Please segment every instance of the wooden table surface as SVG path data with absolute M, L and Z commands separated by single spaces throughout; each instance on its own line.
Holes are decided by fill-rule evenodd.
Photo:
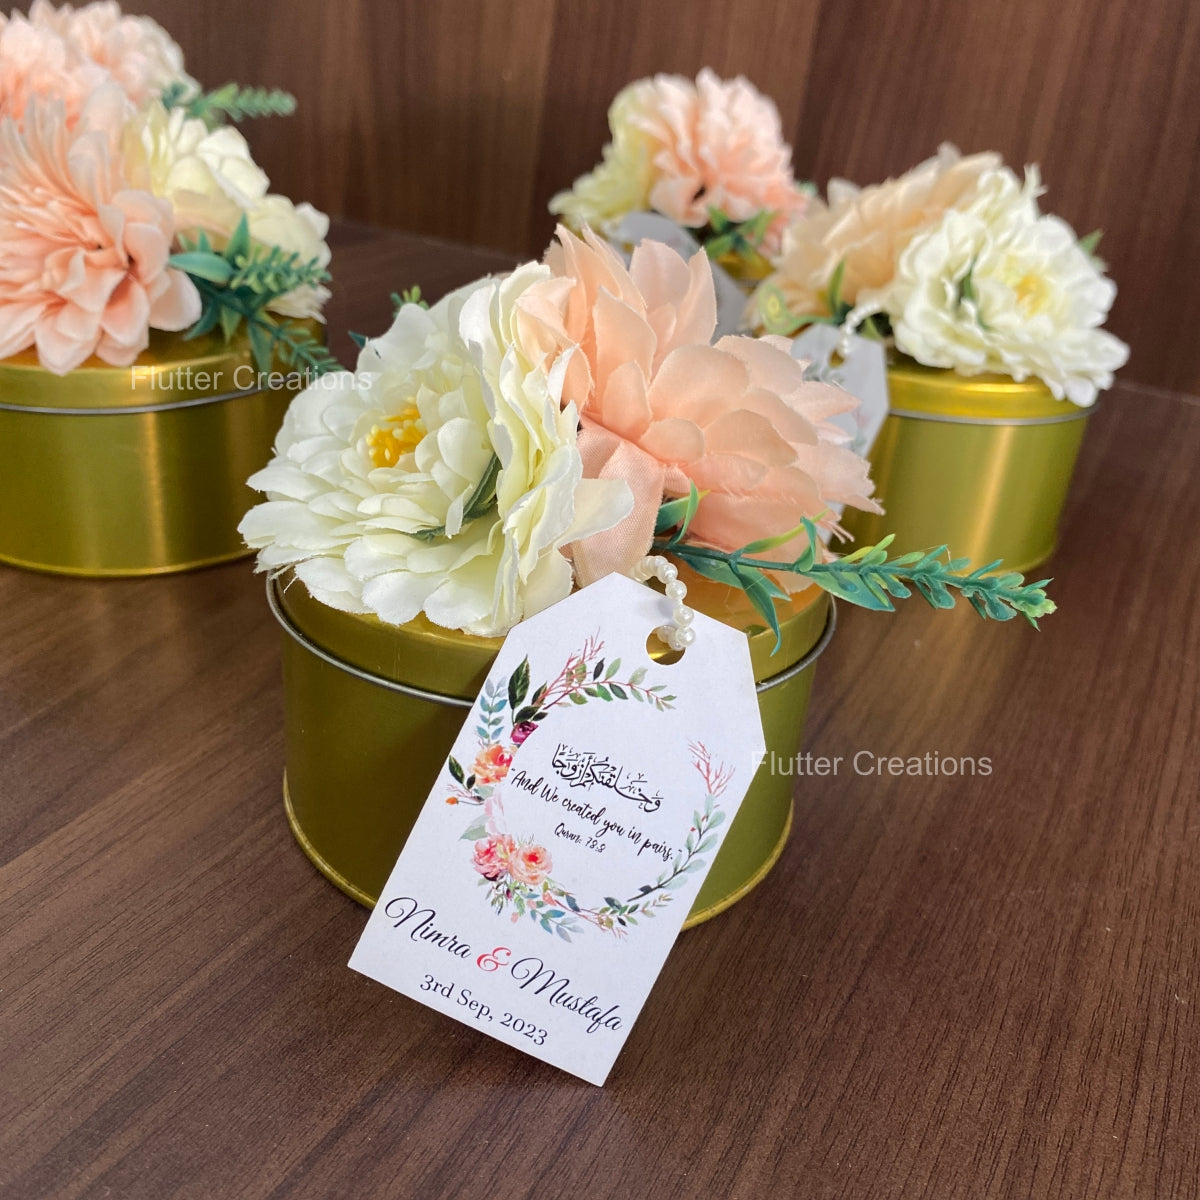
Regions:
M 805 744 L 814 754 L 989 757 L 993 774 L 975 778 L 860 775 L 798 779 L 794 834 L 776 870 L 729 913 L 681 937 L 605 1088 L 591 1087 L 393 993 L 345 967 L 365 914 L 310 867 L 285 826 L 278 634 L 248 563 L 150 582 L 73 582 L 0 568 L 0 1193 L 7 1198 L 512 1197 L 714 1198 L 811 1197 L 1195 1197 L 1200 1194 L 1200 646 L 1200 403 L 1188 398 L 1118 387 L 1091 422 L 1052 574 L 1059 614 L 1033 629 L 982 624 L 968 609 L 937 615 L 915 600 L 893 617 L 848 610 L 819 670 Z M 350 226 L 338 238 L 332 328 L 377 332 L 388 322 L 388 292 L 419 282 L 430 297 L 506 262 L 498 256 Z

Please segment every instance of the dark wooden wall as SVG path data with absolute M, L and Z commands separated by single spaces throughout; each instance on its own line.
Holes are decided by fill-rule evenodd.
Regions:
M 1111 326 L 1135 348 L 1126 377 L 1150 384 L 1200 393 L 1200 102 L 1200 3 L 1190 0 L 560 0 L 128 0 L 127 7 L 157 16 L 184 46 L 191 71 L 210 87 L 229 79 L 288 87 L 301 101 L 296 118 L 251 128 L 252 146 L 277 188 L 340 215 L 523 252 L 539 252 L 552 233 L 546 199 L 594 163 L 606 138 L 605 107 L 621 84 L 654 71 L 744 73 L 777 102 L 794 145 L 797 174 L 823 183 L 835 173 L 864 183 L 904 170 L 948 138 L 967 151 L 996 148 L 1015 166 L 1039 160 L 1050 191 L 1043 202 L 1083 232 L 1103 226 L 1102 250 L 1121 289 Z

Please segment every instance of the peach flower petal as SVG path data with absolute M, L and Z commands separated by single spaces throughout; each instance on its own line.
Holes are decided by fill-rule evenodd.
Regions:
M 686 416 L 702 426 L 714 421 L 729 409 L 733 400 L 745 391 L 748 379 L 744 366 L 735 358 L 707 345 L 690 345 L 677 348 L 666 358 L 650 386 L 650 399 L 654 411 L 663 416 Z
M 795 460 L 795 450 L 781 434 L 773 422 L 761 414 L 740 409 L 723 414 L 707 426 L 703 435 L 706 448 L 710 454 L 737 454 L 769 466 L 787 466 Z
M 583 586 L 614 572 L 629 574 L 650 545 L 664 488 L 664 469 L 661 463 L 636 445 L 585 419 L 578 435 L 578 444 L 585 478 L 623 480 L 631 490 L 634 502 L 632 512 L 614 527 L 573 543 L 572 556 L 577 578 Z
M 695 463 L 705 455 L 706 447 L 705 434 L 692 420 L 676 417 L 668 417 L 652 423 L 638 440 L 638 446 L 665 464 L 672 465 Z
M 597 296 L 593 309 L 593 325 L 596 349 L 592 374 L 596 391 L 603 393 L 613 371 L 624 365 L 635 364 L 648 375 L 654 358 L 657 340 L 653 331 L 639 313 L 603 289 Z
M 705 256 L 697 255 L 686 261 L 665 244 L 645 240 L 632 252 L 629 276 L 643 297 L 646 319 L 657 339 L 657 353 L 652 367 L 656 371 L 668 353 L 677 346 L 709 343 L 716 326 L 717 314 L 715 293 L 711 280 L 711 268 Z
M 114 365 L 128 365 L 148 343 L 149 327 L 182 330 L 199 318 L 200 298 L 188 276 L 166 266 L 174 231 L 170 205 L 148 194 L 125 188 L 113 130 L 95 124 L 120 107 L 101 93 L 91 98 L 73 128 L 63 103 L 30 101 L 20 125 L 11 117 L 0 120 L 0 347 L 7 355 L 34 345 L 44 366 L 57 373 L 70 371 L 94 355 Z
M 632 268 L 620 279 L 611 249 L 587 230 L 581 239 L 562 229 L 546 260 L 574 289 L 565 305 L 580 354 L 590 362 L 583 391 L 564 390 L 563 403 L 574 403 L 583 416 L 579 442 L 585 477 L 624 480 L 634 494 L 634 509 L 624 521 L 597 537 L 580 539 L 571 547 L 577 575 L 583 585 L 612 570 L 629 571 L 650 548 L 658 508 L 664 496 L 686 495 L 692 485 L 707 493 L 691 526 L 694 539 L 731 552 L 758 538 L 790 532 L 807 517 L 830 531 L 838 528 L 830 506 L 846 502 L 876 511 L 865 461 L 838 444 L 844 437 L 826 418 L 855 404 L 844 392 L 804 380 L 802 367 L 775 342 L 732 337 L 708 346 L 710 303 L 714 305 L 712 276 L 702 252 L 687 263 L 663 246 L 640 245 Z M 671 349 L 647 365 L 645 349 L 649 334 L 670 340 Z M 792 578 L 784 586 L 803 586 Z

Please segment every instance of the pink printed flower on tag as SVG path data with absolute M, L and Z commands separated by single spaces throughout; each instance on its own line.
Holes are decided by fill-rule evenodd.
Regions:
M 540 885 L 549 875 L 552 868 L 552 862 L 548 851 L 540 845 L 528 844 L 519 847 L 511 859 L 509 866 L 510 873 L 517 881 L 533 887 Z
M 512 838 L 506 835 L 500 835 L 475 842 L 473 861 L 474 869 L 483 877 L 493 881 L 508 873 L 517 850 L 516 845 Z

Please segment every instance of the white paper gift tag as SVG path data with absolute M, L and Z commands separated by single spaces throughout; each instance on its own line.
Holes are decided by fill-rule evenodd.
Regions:
M 509 634 L 373 911 L 349 966 L 422 1003 L 597 1085 L 603 1083 L 650 991 L 755 773 L 765 747 L 746 638 L 741 631 L 697 613 L 695 642 L 674 665 L 656 664 L 646 652 L 648 634 L 669 619 L 671 602 L 644 585 L 613 574 L 521 624 Z
M 686 259 L 690 259 L 701 247 L 699 241 L 686 229 L 662 214 L 651 212 L 636 212 L 625 215 L 615 228 L 609 239 L 610 243 L 629 261 L 631 249 L 644 239 L 660 241 L 673 248 Z M 742 326 L 742 317 L 747 305 L 747 295 L 735 279 L 718 264 L 710 261 L 717 302 L 717 323 L 713 341 L 723 336 L 736 334 Z
M 835 416 L 831 420 L 851 436 L 850 448 L 863 457 L 869 453 L 889 411 L 889 400 L 884 346 L 882 342 L 852 334 L 844 338 L 841 328 L 820 323 L 811 325 L 793 339 L 792 350 L 793 358 L 809 360 L 808 376 L 815 380 L 837 384 L 860 401 L 857 410 Z M 830 361 L 836 353 L 840 359 L 836 364 Z

